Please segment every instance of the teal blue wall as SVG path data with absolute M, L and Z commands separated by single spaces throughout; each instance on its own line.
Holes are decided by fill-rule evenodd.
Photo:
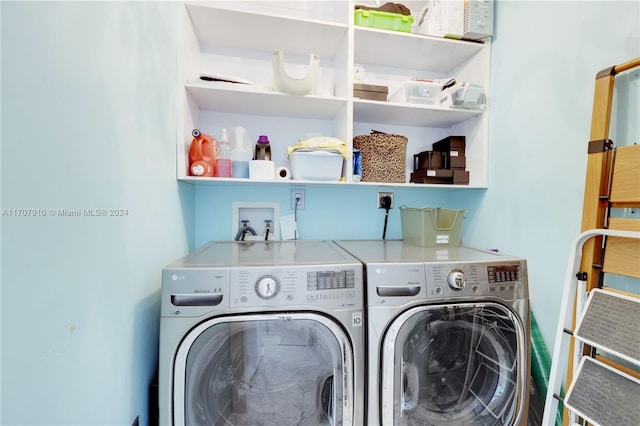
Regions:
M 130 425 L 138 415 L 141 425 L 147 424 L 147 389 L 157 364 L 161 267 L 188 251 L 194 232 L 194 187 L 175 182 L 176 88 L 176 3 L 161 2 L 1 2 L 1 7 L 1 81 L 2 95 L 1 160 L 2 258 L 1 279 L 1 425 Z M 51 213 L 50 209 L 127 209 L 127 216 L 65 217 Z M 12 215 L 13 209 L 43 209 L 48 215 L 36 217 Z
M 394 206 L 389 213 L 386 235 L 387 239 L 402 238 L 399 206 L 405 205 L 414 207 L 433 206 L 444 206 L 450 203 L 448 191 L 432 190 L 417 191 L 405 188 L 391 187 L 352 186 L 340 188 L 334 185 L 316 186 L 305 187 L 305 209 L 297 211 L 298 229 L 300 239 L 372 239 L 381 238 L 383 233 L 385 210 L 376 208 L 378 191 L 393 192 Z M 196 189 L 196 231 L 195 241 L 198 246 L 215 239 L 230 239 L 231 229 L 238 229 L 232 225 L 232 201 L 261 202 L 276 202 L 280 204 L 280 215 L 290 215 L 295 213 L 290 208 L 290 185 L 272 185 L 262 184 L 254 187 L 248 185 L 236 186 L 201 186 Z

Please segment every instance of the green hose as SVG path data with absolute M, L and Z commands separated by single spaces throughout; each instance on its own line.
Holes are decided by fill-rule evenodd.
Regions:
M 531 328 L 531 364 L 532 376 L 542 395 L 546 395 L 549 383 L 549 377 L 551 366 L 551 359 L 547 349 L 533 312 L 530 313 Z
M 531 347 L 531 367 L 532 377 L 542 397 L 546 397 L 549 383 L 549 378 L 552 360 L 551 359 L 533 312 L 531 310 L 530 315 Z M 556 425 L 562 425 L 563 404 L 560 402 L 556 416 Z M 565 392 L 561 391 L 561 395 Z

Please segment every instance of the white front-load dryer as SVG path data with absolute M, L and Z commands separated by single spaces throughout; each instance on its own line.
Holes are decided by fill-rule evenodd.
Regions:
M 530 360 L 527 266 L 524 259 L 466 247 L 420 247 L 397 240 L 334 241 L 365 264 L 367 370 L 366 425 L 371 426 L 402 426 L 417 425 L 458 426 L 463 425 L 502 426 L 527 425 Z
M 160 425 L 326 425 L 363 426 L 364 361 L 363 267 L 361 263 L 331 242 L 309 241 L 253 242 L 213 242 L 163 269 L 160 333 L 159 394 Z

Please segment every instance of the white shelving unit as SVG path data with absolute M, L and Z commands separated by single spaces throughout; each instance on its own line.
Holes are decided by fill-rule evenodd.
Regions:
M 375 101 L 353 98 L 353 65 L 362 65 L 366 70 L 364 83 L 387 85 L 391 94 L 401 87 L 403 82 L 414 77 L 433 78 L 453 77 L 457 80 L 482 85 L 489 92 L 490 43 L 477 43 L 361 27 L 353 25 L 353 1 L 215 2 L 186 2 L 180 10 L 181 39 L 179 43 L 178 132 L 178 179 L 198 184 L 243 183 L 259 184 L 265 182 L 243 179 L 200 178 L 188 176 L 188 153 L 194 127 L 217 138 L 226 127 L 231 135 L 233 127 L 244 126 L 254 141 L 261 134 L 269 135 L 275 167 L 288 166 L 285 148 L 311 136 L 333 136 L 345 141 L 351 146 L 354 135 L 369 133 L 372 129 L 405 135 L 408 139 L 406 164 L 408 180 L 414 154 L 431 149 L 431 143 L 450 135 L 466 135 L 466 154 L 470 185 L 431 185 L 351 182 L 351 162 L 346 160 L 343 170 L 344 182 L 269 181 L 285 184 L 405 186 L 419 188 L 486 188 L 488 163 L 488 111 L 454 109 L 435 106 Z M 311 52 L 320 55 L 320 67 L 315 93 L 305 96 L 294 96 L 271 90 L 272 78 L 272 51 L 283 49 L 287 70 L 292 74 L 305 71 Z M 252 85 L 201 81 L 198 76 L 204 72 L 236 76 L 253 81 Z

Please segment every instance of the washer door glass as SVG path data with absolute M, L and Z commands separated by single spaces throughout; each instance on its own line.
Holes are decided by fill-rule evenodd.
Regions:
M 383 404 L 383 421 L 386 425 L 391 419 L 393 425 L 489 425 L 502 426 L 512 424 L 526 391 L 523 380 L 519 376 L 519 365 L 526 366 L 526 361 L 518 349 L 519 342 L 522 348 L 523 330 L 521 323 L 510 310 L 496 303 L 418 307 L 406 312 L 393 323 L 384 341 L 384 366 L 394 370 L 382 376 L 382 398 L 393 397 L 392 413 L 384 411 L 390 409 L 390 404 Z
M 192 330 L 182 343 L 177 355 L 174 382 L 174 417 L 177 424 L 200 425 L 341 425 L 352 405 L 347 396 L 351 395 L 352 378 L 349 374 L 353 357 L 347 337 L 337 325 L 320 315 L 306 314 L 293 314 L 285 316 L 257 315 L 209 320 Z M 184 384 L 183 392 L 179 389 Z

